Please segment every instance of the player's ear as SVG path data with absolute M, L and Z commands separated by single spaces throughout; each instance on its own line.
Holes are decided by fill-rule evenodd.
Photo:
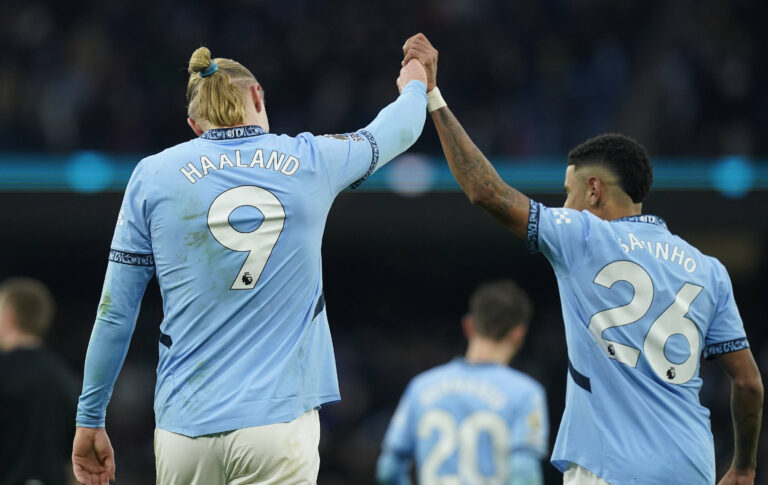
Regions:
M 187 121 L 187 122 L 190 127 L 197 136 L 201 136 L 204 131 L 198 124 L 195 120 L 188 116 Z
M 596 207 L 599 206 L 600 200 L 603 195 L 603 188 L 601 183 L 598 177 L 594 176 L 590 176 L 587 180 L 587 193 L 588 199 L 590 206 Z
M 257 112 L 260 113 L 264 108 L 263 91 L 260 86 L 258 82 L 257 82 L 250 85 L 249 90 L 251 97 Z
M 474 322 L 471 316 L 465 315 L 462 319 L 462 328 L 465 336 L 468 340 L 473 336 L 475 331 L 474 326 Z
M 516 349 L 521 347 L 527 333 L 527 327 L 521 324 L 513 327 L 508 333 L 508 337 L 513 344 Z
M 522 346 L 527 332 L 527 328 L 523 325 L 516 325 L 510 329 L 500 342 L 504 344 L 511 349 L 511 357 L 514 357 Z

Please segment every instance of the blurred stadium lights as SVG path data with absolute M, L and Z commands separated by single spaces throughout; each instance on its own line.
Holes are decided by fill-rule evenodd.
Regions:
M 0 153 L 0 192 L 79 192 L 92 193 L 105 191 L 122 192 L 134 168 L 140 157 L 107 154 L 87 151 L 66 155 L 44 155 L 24 153 Z
M 88 151 L 82 151 L 74 154 L 67 165 L 66 170 L 66 176 L 68 185 L 76 192 L 100 192 L 107 188 L 113 177 L 113 168 L 114 164 L 110 162 L 105 155 L 98 152 Z
M 430 161 L 429 157 L 413 154 L 406 154 L 391 162 L 390 167 L 384 172 L 389 188 L 394 192 L 407 197 L 411 197 L 418 196 L 430 191 L 434 182 L 436 165 Z
M 0 153 L 0 192 L 77 192 L 81 193 L 122 192 L 135 166 L 142 157 L 88 151 L 67 155 L 39 155 L 23 153 Z M 702 190 L 715 190 L 730 198 L 743 197 L 753 190 L 768 190 L 768 159 L 751 160 L 743 157 L 729 156 L 722 158 L 655 158 L 654 163 L 654 177 L 653 190 L 673 191 Z M 429 192 L 454 192 L 460 190 L 443 158 L 414 154 L 406 154 L 391 162 L 390 166 L 377 172 L 357 190 L 364 192 L 392 192 L 407 196 L 416 196 Z M 565 164 L 561 157 L 521 157 L 517 158 L 491 158 L 502 178 L 526 193 L 562 193 Z
M 743 197 L 752 189 L 755 184 L 755 173 L 749 160 L 738 156 L 730 156 L 724 158 L 711 167 L 711 181 L 714 187 L 725 196 L 731 198 L 739 198 Z

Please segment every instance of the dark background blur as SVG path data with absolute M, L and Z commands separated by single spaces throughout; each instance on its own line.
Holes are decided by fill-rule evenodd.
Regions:
M 65 161 L 73 152 L 85 149 L 141 157 L 192 137 L 185 123 L 186 64 L 192 51 L 203 43 L 217 56 L 234 58 L 251 69 L 265 88 L 272 132 L 344 133 L 364 126 L 396 95 L 395 83 L 405 38 L 422 30 L 440 51 L 438 82 L 446 99 L 481 149 L 494 157 L 554 156 L 564 159 L 570 147 L 599 132 L 622 131 L 645 143 L 653 159 L 673 157 L 696 161 L 737 154 L 750 161 L 768 156 L 768 65 L 763 2 L 731 0 L 676 1 L 568 0 L 531 1 L 454 0 L 365 2 L 288 0 L 215 3 L 173 2 L 0 2 L 0 167 L 34 162 L 33 157 Z M 567 359 L 554 274 L 542 256 L 528 256 L 522 244 L 453 189 L 408 197 L 384 190 L 341 195 L 330 213 L 324 241 L 325 286 L 343 401 L 322 411 L 320 484 L 371 483 L 381 439 L 399 395 L 412 376 L 465 350 L 459 324 L 470 291 L 483 280 L 512 277 L 532 294 L 537 309 L 527 345 L 513 365 L 533 375 L 547 387 L 553 442 L 563 407 Z M 48 345 L 80 373 L 101 287 L 108 249 L 121 198 L 118 192 L 80 194 L 63 189 L 43 192 L 25 190 L 0 192 L 0 279 L 14 275 L 36 276 L 51 286 L 60 307 Z M 713 191 L 653 191 L 644 210 L 666 217 L 671 230 L 722 261 L 729 270 L 752 348 L 764 376 L 768 375 L 768 333 L 766 329 L 768 190 L 756 190 L 734 199 Z M 148 287 L 131 348 L 108 411 L 108 429 L 116 451 L 119 484 L 154 484 L 152 395 L 162 306 L 155 282 Z M 702 364 L 702 402 L 711 409 L 719 474 L 727 468 L 732 451 L 728 380 L 715 363 Z M 412 152 L 442 156 L 430 119 Z M 764 431 L 758 461 L 758 483 L 768 484 L 768 440 Z M 541 202 L 559 206 L 564 198 L 558 194 L 535 194 Z M 547 483 L 559 483 L 561 474 L 545 463 Z

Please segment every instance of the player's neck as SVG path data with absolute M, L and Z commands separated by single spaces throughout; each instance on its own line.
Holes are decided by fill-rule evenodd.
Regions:
M 265 132 L 269 132 L 269 122 L 265 110 L 259 112 L 251 111 L 247 111 L 243 123 L 224 127 L 225 126 L 218 126 L 211 124 L 200 124 L 204 132 L 212 129 L 231 128 L 246 126 L 251 126 L 253 125 L 261 127 Z
M 636 215 L 640 215 L 642 212 L 642 203 L 621 204 L 607 203 L 594 208 L 590 208 L 590 212 L 594 213 L 597 216 L 605 220 L 613 220 Z
M 267 132 L 269 132 L 269 124 L 267 116 L 266 109 L 262 108 L 259 112 L 252 105 L 246 109 L 244 120 L 244 125 L 256 125 L 261 127 Z
M 19 332 L 15 332 L 4 336 L 2 343 L 2 350 L 6 352 L 26 348 L 36 348 L 41 346 L 42 342 L 40 338 L 35 336 Z
M 509 344 L 501 342 L 497 342 L 483 337 L 474 337 L 469 340 L 468 348 L 465 357 L 467 363 L 495 363 L 503 365 L 508 365 L 515 353 L 515 349 L 511 348 Z

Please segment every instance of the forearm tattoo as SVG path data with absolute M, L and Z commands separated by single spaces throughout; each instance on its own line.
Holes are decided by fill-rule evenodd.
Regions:
M 433 117 L 449 167 L 460 185 L 469 198 L 485 209 L 492 216 L 510 228 L 524 230 L 529 206 L 529 198 L 505 183 L 488 160 L 472 141 L 448 107 L 433 111 Z M 525 212 L 525 217 L 521 218 L 521 212 Z

